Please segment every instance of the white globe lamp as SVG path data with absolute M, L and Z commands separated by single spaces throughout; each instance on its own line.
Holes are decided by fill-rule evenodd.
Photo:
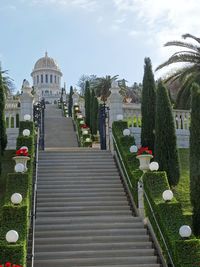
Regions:
M 170 190 L 165 190 L 162 195 L 163 199 L 163 200 L 167 202 L 167 201 L 171 201 L 173 198 L 173 192 Z
M 189 227 L 191 226 L 185 225 L 184 225 L 180 227 L 179 231 L 179 235 L 183 238 L 189 238 L 191 236 L 192 232 L 191 228 Z
M 118 114 L 117 117 L 117 121 L 123 120 L 123 115 L 122 114 Z
M 22 199 L 23 199 L 21 194 L 17 193 L 13 193 L 15 194 L 12 194 L 11 198 L 11 202 L 15 205 L 19 205 L 22 201 Z
M 23 164 L 21 163 L 17 163 L 14 168 L 15 170 L 15 172 L 20 173 L 24 172 L 25 170 L 25 168 Z
M 159 167 L 159 164 L 156 162 L 151 162 L 149 165 L 149 169 L 152 171 L 158 171 Z
M 130 150 L 131 153 L 136 153 L 138 150 L 137 146 L 133 145 L 132 145 L 129 150 Z
M 125 136 L 129 136 L 130 134 L 130 130 L 128 129 L 124 129 L 123 132 L 124 137 Z
M 14 230 L 11 230 L 7 232 L 6 235 L 6 241 L 9 243 L 16 243 L 18 241 L 19 237 L 18 232 Z
M 31 115 L 27 114 L 24 115 L 24 120 L 26 121 L 30 121 L 31 119 Z
M 90 138 L 85 138 L 87 139 L 84 141 L 89 142 L 92 140 Z
M 75 111 L 78 111 L 80 109 L 77 107 L 75 107 Z
M 23 136 L 30 136 L 30 130 L 28 129 L 24 129 L 23 132 Z
M 83 135 L 87 135 L 88 133 L 87 129 L 86 131 L 85 129 L 83 132 Z

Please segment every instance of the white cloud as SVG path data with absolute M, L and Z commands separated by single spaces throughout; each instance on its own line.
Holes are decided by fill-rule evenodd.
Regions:
M 127 12 L 133 15 L 140 32 L 145 32 L 145 35 L 143 39 L 145 43 L 154 48 L 155 60 L 159 64 L 163 61 L 167 59 L 172 53 L 181 49 L 172 47 L 163 47 L 164 43 L 171 40 L 179 40 L 182 34 L 186 33 L 190 33 L 200 37 L 199 25 L 200 1 L 193 0 L 187 1 L 189 0 L 113 0 L 114 5 L 118 12 L 121 13 Z M 128 35 L 132 37 L 133 35 L 134 37 L 138 34 L 138 30 L 134 25 L 134 28 L 130 26 Z

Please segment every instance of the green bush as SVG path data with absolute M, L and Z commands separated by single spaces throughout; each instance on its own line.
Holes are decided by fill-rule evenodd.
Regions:
M 25 129 L 29 129 L 30 131 L 30 135 L 34 135 L 34 123 L 31 121 L 20 121 L 19 130 L 19 135 L 22 136 L 23 136 L 23 130 Z
M 33 136 L 23 137 L 25 136 L 19 136 L 17 139 L 17 150 L 23 146 L 27 146 L 28 148 L 28 152 L 30 156 L 33 156 L 34 154 L 34 141 Z
M 5 244 L 1 244 L 0 242 L 0 264 L 3 264 L 9 261 L 10 262 L 15 264 L 19 264 L 23 266 L 23 267 L 25 266 L 26 258 L 26 248 L 25 244 L 22 243 L 18 244 L 11 244 L 13 245 Z
M 141 177 L 142 173 L 139 169 L 139 162 L 136 158 L 136 153 L 130 153 L 129 148 L 130 150 L 130 146 L 134 145 L 135 143 L 134 137 L 130 136 L 123 136 L 123 130 L 127 128 L 128 127 L 128 123 L 124 121 L 114 121 L 112 127 L 112 131 L 114 136 L 120 153 L 123 159 L 124 164 L 129 177 L 131 182 L 132 186 L 130 189 L 132 192 L 134 200 L 137 206 L 138 198 L 138 190 L 137 190 L 139 178 Z M 124 170 L 123 166 L 122 164 L 122 167 Z

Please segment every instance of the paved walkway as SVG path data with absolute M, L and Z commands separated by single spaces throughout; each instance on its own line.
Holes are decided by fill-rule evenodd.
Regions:
M 62 116 L 61 109 L 58 109 L 57 105 L 52 105 L 48 104 L 46 105 L 45 116 L 45 148 L 59 148 L 74 147 L 78 147 L 78 144 L 76 134 L 74 130 L 72 120 L 71 118 L 67 118 Z

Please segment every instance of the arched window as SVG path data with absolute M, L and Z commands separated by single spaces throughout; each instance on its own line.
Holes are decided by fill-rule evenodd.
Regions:
M 11 117 L 11 128 L 14 128 L 14 117 Z
M 53 81 L 53 75 L 51 73 L 50 78 L 50 83 L 54 82 Z
M 49 91 L 47 90 L 45 90 L 45 95 L 48 95 L 49 93 Z
M 43 74 L 41 74 L 41 83 L 43 83 Z
M 19 114 L 16 114 L 16 128 L 19 128 Z
M 6 127 L 9 128 L 9 117 L 6 117 Z
M 37 85 L 39 82 L 39 75 L 37 75 Z
M 46 74 L 45 77 L 45 82 L 48 83 L 48 74 Z

